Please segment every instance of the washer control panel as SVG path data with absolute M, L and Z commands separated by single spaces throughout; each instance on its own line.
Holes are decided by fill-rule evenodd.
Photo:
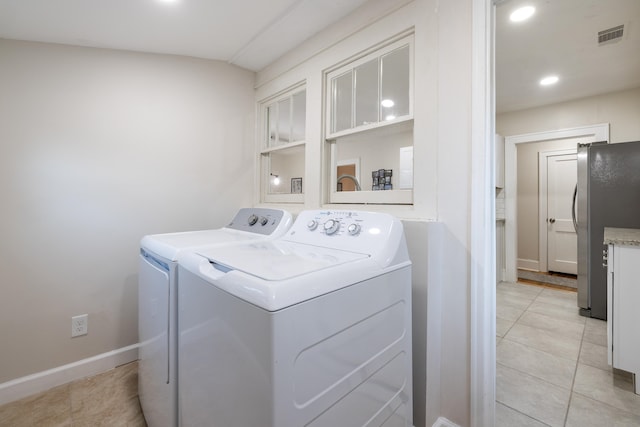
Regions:
M 358 236 L 362 229 L 363 223 L 367 222 L 365 217 L 370 213 L 366 212 L 346 211 L 307 211 L 300 214 L 301 216 L 311 216 L 306 223 L 307 231 L 320 233 L 329 236 L 338 236 L 344 234 L 351 236 Z M 370 218 L 368 222 L 374 221 Z M 309 212 L 315 212 L 310 215 Z
M 270 235 L 284 227 L 288 228 L 292 220 L 289 213 L 279 209 L 255 208 L 241 208 L 231 222 L 226 227 L 226 228 L 266 235 Z
M 283 238 L 287 240 L 292 241 L 326 247 L 330 247 L 367 253 L 372 253 L 377 246 L 383 246 L 393 233 L 397 232 L 397 228 L 402 234 L 402 225 L 397 219 L 388 214 L 362 211 L 349 211 L 311 210 L 301 212 L 298 216 L 295 223 Z

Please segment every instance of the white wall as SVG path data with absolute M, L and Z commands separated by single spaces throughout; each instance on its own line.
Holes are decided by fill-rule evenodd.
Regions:
M 253 171 L 246 166 L 253 163 L 254 74 L 220 62 L 177 57 L 36 43 L 0 40 L 0 195 L 2 210 L 0 225 L 0 270 L 2 274 L 2 296 L 0 300 L 0 335 L 2 339 L 0 383 L 137 343 L 137 256 L 139 239 L 146 234 L 223 226 L 239 207 L 250 204 L 254 180 Z M 89 335 L 70 339 L 71 316 L 89 313 Z
M 471 314 L 474 301 L 471 294 L 483 295 L 485 285 L 495 289 L 495 252 L 481 245 L 492 247 L 495 223 L 493 209 L 494 187 L 490 181 L 492 158 L 489 148 L 493 129 L 488 129 L 472 144 L 474 125 L 472 121 L 472 102 L 481 104 L 489 98 L 490 85 L 483 80 L 482 61 L 472 61 L 474 41 L 472 20 L 474 9 L 482 18 L 490 3 L 483 0 L 461 0 L 442 2 L 435 0 L 371 0 L 349 17 L 304 43 L 257 75 L 256 102 L 306 80 L 308 120 L 307 124 L 305 209 L 326 206 L 321 184 L 327 177 L 320 160 L 327 154 L 321 126 L 323 92 L 322 71 L 353 55 L 411 27 L 415 29 L 414 98 L 414 202 L 412 206 L 393 206 L 367 205 L 365 209 L 387 211 L 405 220 L 410 254 L 414 267 L 413 287 L 414 403 L 414 423 L 416 427 L 432 426 L 439 417 L 444 417 L 462 426 L 471 425 L 472 411 L 483 412 L 480 407 L 471 408 L 475 401 L 487 400 L 492 408 L 494 396 L 472 396 L 472 334 L 478 324 Z M 476 345 L 485 347 L 483 363 L 494 364 L 495 333 L 476 339 Z M 479 73 L 478 92 L 472 97 L 474 70 Z M 484 22 L 477 29 L 483 38 L 488 27 Z M 480 378 L 488 385 L 496 378 Z M 490 41 L 477 42 L 486 49 Z M 491 280 L 473 278 L 491 275 Z M 289 205 L 292 210 L 303 208 Z
M 496 130 L 504 136 L 509 136 L 605 123 L 610 123 L 610 142 L 614 143 L 640 140 L 640 88 L 616 92 L 530 109 L 501 114 L 496 116 Z

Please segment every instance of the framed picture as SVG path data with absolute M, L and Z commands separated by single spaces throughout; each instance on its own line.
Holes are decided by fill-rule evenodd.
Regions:
M 294 194 L 301 194 L 302 192 L 302 178 L 300 177 L 298 178 L 292 178 L 291 181 L 291 193 Z

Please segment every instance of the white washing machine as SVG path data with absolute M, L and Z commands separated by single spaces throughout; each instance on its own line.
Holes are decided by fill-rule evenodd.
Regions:
M 178 258 L 185 252 L 208 247 L 229 245 L 250 241 L 264 240 L 281 236 L 292 225 L 292 217 L 288 212 L 276 209 L 244 208 L 239 210 L 231 222 L 225 227 L 219 229 L 166 234 L 150 235 L 142 238 L 139 262 L 139 362 L 138 382 L 139 396 L 144 415 L 150 427 L 178 426 L 177 363 L 177 312 Z
M 213 248 L 186 255 L 179 263 L 179 401 L 181 426 L 264 427 L 337 427 L 364 426 L 407 427 L 412 425 L 411 268 L 401 222 L 387 214 L 355 211 L 324 211 L 303 211 L 284 237 L 267 242 L 248 243 L 223 249 Z

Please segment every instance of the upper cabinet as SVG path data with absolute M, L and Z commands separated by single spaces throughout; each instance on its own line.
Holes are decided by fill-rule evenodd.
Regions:
M 411 60 L 412 40 L 408 37 L 382 47 L 367 55 L 327 72 L 328 101 L 326 136 L 330 139 L 360 131 L 374 128 L 396 122 L 412 119 L 412 73 Z
M 306 119 L 306 88 L 302 85 L 298 85 L 260 103 L 261 130 L 260 134 L 261 200 L 265 202 L 303 202 L 305 165 Z
M 272 148 L 291 143 L 305 141 L 305 134 L 306 90 L 301 90 L 276 101 L 272 102 L 266 106 L 266 111 L 267 139 L 265 142 L 265 148 Z
M 328 144 L 327 168 L 328 172 L 328 202 L 336 203 L 412 204 L 413 197 L 413 34 L 405 34 L 378 45 L 359 55 L 343 62 L 325 72 L 326 103 L 325 120 L 325 140 Z

